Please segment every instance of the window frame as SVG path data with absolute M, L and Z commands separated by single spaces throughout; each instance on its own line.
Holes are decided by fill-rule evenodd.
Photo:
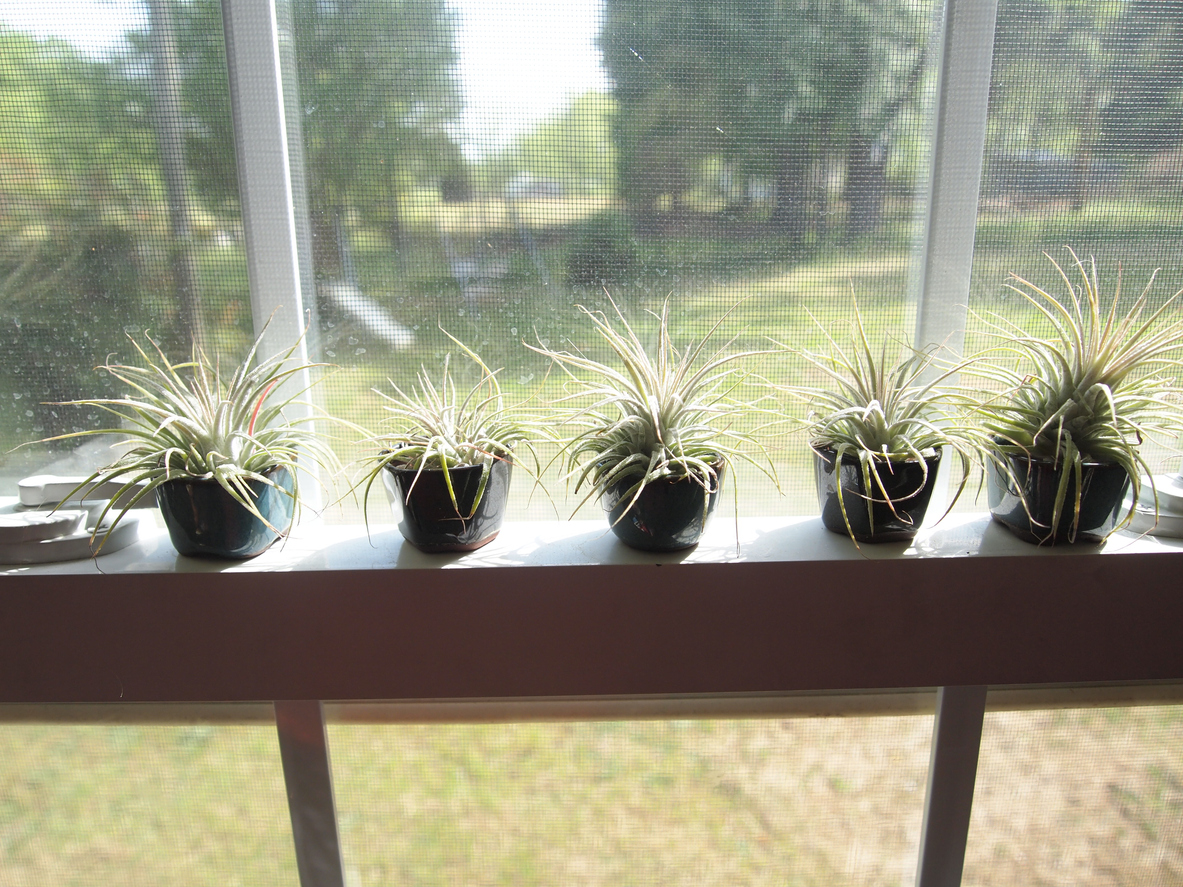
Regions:
M 33 570 L 0 588 L 0 720 L 44 715 L 53 704 L 117 707 L 238 702 L 258 717 L 260 703 L 275 701 L 302 884 L 342 884 L 322 703 L 297 700 L 404 700 L 415 718 L 463 719 L 475 704 L 478 717 L 693 716 L 693 712 L 768 714 L 825 699 L 880 698 L 882 707 L 911 706 L 940 687 L 917 883 L 923 886 L 960 880 L 987 686 L 1055 685 L 1052 695 L 1086 684 L 1101 699 L 1139 692 L 1118 684 L 1141 684 L 1155 700 L 1183 698 L 1183 650 L 1173 630 L 1183 619 L 1183 598 L 1176 593 L 1179 549 L 1100 556 L 1094 552 L 1032 552 L 992 557 L 860 557 L 684 564 L 668 557 L 646 563 L 459 569 L 243 571 L 53 575 Z M 222 0 L 253 321 L 272 354 L 315 325 L 309 225 L 290 24 L 283 0 Z M 916 344 L 958 345 L 965 325 L 984 146 L 997 0 L 944 0 L 931 171 L 917 284 Z

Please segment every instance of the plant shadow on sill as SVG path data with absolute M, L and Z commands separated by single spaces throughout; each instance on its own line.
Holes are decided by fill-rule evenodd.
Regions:
M 940 523 L 918 536 L 905 555 L 920 557 L 1003 557 L 1024 556 L 1061 556 L 1082 555 L 1104 551 L 1117 552 L 1147 537 L 1125 531 L 1116 531 L 1106 542 L 1053 545 L 1035 545 L 1021 541 L 1013 534 L 986 514 L 962 515 L 952 514 Z
M 491 543 L 473 552 L 423 553 L 404 540 L 394 524 L 372 525 L 369 534 L 361 533 L 344 538 L 316 541 L 316 534 L 281 542 L 261 558 L 241 563 L 176 557 L 178 572 L 329 570 L 417 570 L 544 566 L 653 565 L 794 561 L 885 560 L 958 557 L 1059 556 L 1117 549 L 1138 539 L 1132 535 L 1119 533 L 1104 545 L 1040 547 L 1022 543 L 983 514 L 952 514 L 911 541 L 858 545 L 846 537 L 826 530 L 818 517 L 739 521 L 738 534 L 732 521 L 718 521 L 695 548 L 661 554 L 636 550 L 619 541 L 603 521 L 509 523 Z
M 586 531 L 572 533 L 570 523 L 559 521 L 552 524 L 531 524 L 527 533 L 519 531 L 504 534 L 478 550 L 461 554 L 430 554 L 421 552 L 405 541 L 398 550 L 396 566 L 400 568 L 429 568 L 446 567 L 469 568 L 526 566 L 598 565 L 677 564 L 693 558 L 696 547 L 670 552 L 644 552 L 629 547 L 617 539 L 606 523 L 588 521 L 589 527 Z
M 486 546 L 471 552 L 425 553 L 404 540 L 394 525 L 374 525 L 370 532 L 326 544 L 306 554 L 298 569 L 427 569 L 585 565 L 614 565 L 677 564 L 690 560 L 720 561 L 718 548 L 701 544 L 696 548 L 666 553 L 653 553 L 634 550 L 618 540 L 604 521 L 508 523 L 500 535 Z M 730 558 L 734 560 L 734 543 L 731 539 Z

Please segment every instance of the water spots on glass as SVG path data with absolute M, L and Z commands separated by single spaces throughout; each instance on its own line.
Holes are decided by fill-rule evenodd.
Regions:
M 360 355 L 365 354 L 367 349 L 363 347 L 357 347 L 354 352 L 355 355 Z

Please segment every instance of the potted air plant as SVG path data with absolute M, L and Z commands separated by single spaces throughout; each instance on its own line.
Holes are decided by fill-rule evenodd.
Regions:
M 913 539 L 926 515 L 942 459 L 955 457 L 960 461 L 961 479 L 949 508 L 963 491 L 970 464 L 980 445 L 978 432 L 957 417 L 963 396 L 943 385 L 962 367 L 939 366 L 935 348 L 919 351 L 907 347 L 903 356 L 892 362 L 886 342 L 877 354 L 870 343 L 856 304 L 849 343 L 840 343 L 814 318 L 830 346 L 823 354 L 787 347 L 824 375 L 825 384 L 814 386 L 789 386 L 781 389 L 808 404 L 809 412 L 804 422 L 814 455 L 816 486 L 823 525 L 833 532 L 847 535 L 858 544 Z
M 529 346 L 558 365 L 577 388 L 561 400 L 569 404 L 566 420 L 579 431 L 563 445 L 569 478 L 574 480 L 575 493 L 589 489 L 580 506 L 597 495 L 615 534 L 626 544 L 645 551 L 669 551 L 695 546 L 717 504 L 728 462 L 740 457 L 762 469 L 775 481 L 770 466 L 766 469 L 739 450 L 738 445 L 755 443 L 749 435 L 730 427 L 742 415 L 760 411 L 759 405 L 730 397 L 744 377 L 736 362 L 764 352 L 726 353 L 733 340 L 708 352 L 707 344 L 731 311 L 724 313 L 698 342 L 681 349 L 674 346 L 670 326 L 670 300 L 665 301 L 658 319 L 657 344 L 652 351 L 646 349 L 615 302 L 611 302 L 620 330 L 605 313 L 576 306 L 589 319 L 619 364 L 613 367 L 579 353 Z
M 107 528 L 108 536 L 130 508 L 154 494 L 174 546 L 181 554 L 245 559 L 262 553 L 289 530 L 301 500 L 297 463 L 330 467 L 337 463 L 333 452 L 311 426 L 315 408 L 299 399 L 304 392 L 280 393 L 284 382 L 320 364 L 304 364 L 294 357 L 303 337 L 281 354 L 259 361 L 260 334 L 239 366 L 226 378 L 218 363 L 194 346 L 190 362 L 172 364 L 154 341 L 148 349 L 132 340 L 143 366 L 106 363 L 100 368 L 135 391 L 119 399 L 83 399 L 63 404 L 97 407 L 120 419 L 120 427 L 74 432 L 50 440 L 112 434 L 120 435 L 124 452 L 112 463 L 95 471 L 67 496 L 110 482 L 123 484 L 100 514 L 97 525 L 113 510 L 117 514 Z
M 498 535 L 504 518 L 515 454 L 520 446 L 534 456 L 533 441 L 547 434 L 517 408 L 507 408 L 496 375 L 475 352 L 444 332 L 478 368 L 476 384 L 458 387 L 451 365 L 451 353 L 446 356 L 437 382 L 422 368 L 409 391 L 390 381 L 392 393 L 377 391 L 388 414 L 384 431 L 367 439 L 378 452 L 365 460 L 365 467 L 353 489 L 364 484 L 363 503 L 368 503 L 369 491 L 380 478 L 403 537 L 415 547 L 426 552 L 472 551 L 490 542 Z
M 1162 372 L 1178 368 L 1183 347 L 1183 323 L 1176 310 L 1181 290 L 1154 309 L 1148 299 L 1155 275 L 1137 297 L 1122 306 L 1120 265 L 1112 301 L 1103 305 L 1095 260 L 1085 265 L 1071 249 L 1072 265 L 1067 271 L 1048 256 L 1066 288 L 1061 298 L 1012 273 L 1008 287 L 1021 295 L 1045 330 L 1037 333 L 1026 320 L 992 314 L 982 318 L 996 344 L 971 371 L 992 389 L 980 395 L 977 411 L 988 434 L 987 487 L 992 518 L 1023 539 L 1040 545 L 1102 540 L 1132 519 L 1141 489 L 1142 473 L 1153 476 L 1138 450 L 1146 436 L 1175 437 L 1183 427 L 1179 386 Z M 1132 485 L 1129 504 L 1122 504 Z

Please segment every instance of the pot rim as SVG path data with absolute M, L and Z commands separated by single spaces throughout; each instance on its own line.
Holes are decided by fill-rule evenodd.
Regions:
M 217 479 L 211 476 L 198 476 L 183 470 L 179 470 L 170 476 L 161 480 L 160 485 L 176 482 L 199 484 L 212 484 L 223 486 Z M 285 465 L 273 464 L 253 472 L 269 478 L 280 471 L 291 473 Z M 250 483 L 259 483 L 254 478 L 246 477 L 243 482 Z
M 676 483 L 684 481 L 691 481 L 698 484 L 709 493 L 717 491 L 719 486 L 718 482 L 729 465 L 725 454 L 716 451 L 712 465 L 714 471 L 716 482 L 713 490 L 710 484 L 700 483 L 698 477 L 692 472 L 688 472 L 678 475 L 666 475 L 646 481 L 645 485 L 661 482 Z M 631 472 L 604 484 L 597 484 L 598 495 L 603 496 L 609 489 L 627 481 L 636 483 L 638 478 L 644 478 L 644 472 L 639 469 L 635 472 Z
M 922 459 L 918 460 L 910 453 L 888 453 L 886 459 L 877 453 L 873 454 L 872 461 L 881 464 L 889 462 L 898 463 L 918 463 L 922 461 L 929 463 L 939 460 L 943 457 L 941 449 L 931 449 L 931 455 L 925 455 L 926 451 L 921 451 Z M 825 458 L 826 454 L 836 454 L 836 449 L 830 445 L 815 441 L 808 444 L 817 457 Z M 847 452 L 842 458 L 843 463 L 860 463 L 858 456 Z
M 498 463 L 514 465 L 512 457 L 494 456 L 490 463 L 449 465 L 448 471 L 482 470 L 487 467 L 491 470 L 494 465 Z M 394 472 L 403 471 L 415 473 L 442 473 L 444 469 L 430 466 L 416 467 L 403 463 L 386 462 L 381 468 Z M 391 451 L 382 451 L 386 453 Z
M 1007 449 L 998 449 L 1000 454 L 1010 460 L 1024 461 L 1033 464 L 1051 466 L 1054 470 L 1057 466 L 1057 460 L 1032 455 L 1023 451 L 1011 452 Z M 1119 462 L 1090 460 L 1081 460 L 1081 468 L 1124 468 Z M 1065 464 L 1063 460 L 1059 460 L 1059 465 Z M 990 465 L 994 465 L 993 460 Z

